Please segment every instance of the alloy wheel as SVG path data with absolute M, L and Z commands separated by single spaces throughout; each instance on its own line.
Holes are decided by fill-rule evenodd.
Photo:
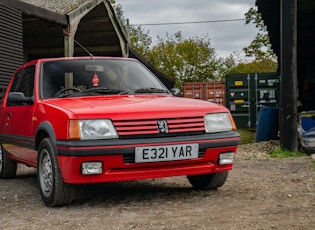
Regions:
M 53 184 L 53 175 L 51 158 L 47 150 L 45 149 L 43 149 L 41 153 L 39 165 L 39 174 L 40 184 L 43 194 L 47 197 L 51 195 Z

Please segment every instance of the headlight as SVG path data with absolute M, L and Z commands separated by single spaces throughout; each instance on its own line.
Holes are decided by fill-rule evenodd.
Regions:
M 98 120 L 79 120 L 80 134 L 80 140 L 97 139 L 106 139 L 115 138 L 119 137 L 111 121 L 107 119 Z
M 207 133 L 220 132 L 225 131 L 229 131 L 234 129 L 233 125 L 234 126 L 228 113 L 217 113 L 213 114 L 209 114 L 205 115 L 204 119 L 205 121 L 205 129 Z

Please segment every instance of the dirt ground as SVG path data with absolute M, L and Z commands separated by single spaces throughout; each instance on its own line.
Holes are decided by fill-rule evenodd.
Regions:
M 95 186 L 84 186 L 79 188 L 78 196 L 72 205 L 59 208 L 48 208 L 42 203 L 37 186 L 36 175 L 33 169 L 19 166 L 17 178 L 8 180 L 0 180 L 0 229 L 96 229 L 108 229 L 112 230 L 121 229 L 201 229 L 315 229 L 315 163 L 310 156 L 296 158 L 276 159 L 268 158 L 262 154 L 256 155 L 245 154 L 245 149 L 240 147 L 234 168 L 230 173 L 228 179 L 224 185 L 217 190 L 201 191 L 193 190 L 185 177 L 180 177 L 130 182 L 104 184 Z

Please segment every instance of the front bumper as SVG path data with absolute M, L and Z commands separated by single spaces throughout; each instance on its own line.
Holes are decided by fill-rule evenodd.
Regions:
M 203 174 L 213 173 L 226 171 L 232 169 L 233 164 L 221 165 L 217 164 L 220 153 L 232 152 L 236 153 L 237 146 L 241 140 L 237 132 L 228 132 L 215 135 L 208 135 L 184 137 L 128 140 L 112 140 L 101 143 L 101 141 L 91 141 L 88 146 L 86 142 L 57 142 L 58 155 L 58 159 L 64 182 L 74 184 L 95 183 L 134 180 L 175 176 L 179 176 Z M 186 144 L 199 143 L 199 155 L 196 159 L 173 161 L 146 163 L 134 163 L 135 147 L 144 146 L 165 145 Z M 82 162 L 102 162 L 103 166 L 102 173 L 97 175 L 82 175 L 81 170 Z

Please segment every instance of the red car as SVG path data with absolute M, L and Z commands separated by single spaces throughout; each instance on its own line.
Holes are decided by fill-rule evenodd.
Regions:
M 0 178 L 13 178 L 16 174 L 18 162 L 36 168 L 41 197 L 46 206 L 59 206 L 71 203 L 75 196 L 76 184 L 124 181 L 175 176 L 186 176 L 193 187 L 200 189 L 215 189 L 223 185 L 232 167 L 240 137 L 236 130 L 235 124 L 229 112 L 225 107 L 205 101 L 177 97 L 179 90 L 173 89 L 169 90 L 147 69 L 139 61 L 132 59 L 97 57 L 78 57 L 74 58 L 65 58 L 43 59 L 32 61 L 20 67 L 14 75 L 2 99 L 0 111 Z

